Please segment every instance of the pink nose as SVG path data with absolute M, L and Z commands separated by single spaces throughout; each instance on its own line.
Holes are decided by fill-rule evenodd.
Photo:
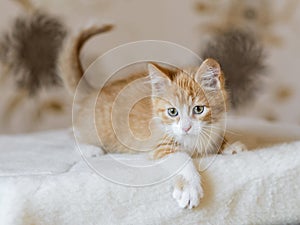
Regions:
M 191 129 L 191 125 L 188 126 L 183 128 L 183 131 L 187 132 Z

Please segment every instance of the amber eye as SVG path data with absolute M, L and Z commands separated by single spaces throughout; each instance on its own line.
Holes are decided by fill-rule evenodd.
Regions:
M 169 116 L 173 117 L 176 117 L 178 114 L 178 112 L 176 108 L 168 108 L 168 111 L 167 109 Z
M 196 114 L 202 114 L 204 110 L 204 106 L 195 106 L 193 109 L 193 113 Z

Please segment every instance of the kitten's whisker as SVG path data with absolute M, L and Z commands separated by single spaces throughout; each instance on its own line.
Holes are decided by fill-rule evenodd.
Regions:
M 207 146 L 204 146 L 205 141 L 204 137 L 200 135 L 199 137 L 200 139 L 200 145 L 202 146 L 200 146 L 203 152 L 204 149 L 203 155 L 206 156 L 208 155 L 207 150 Z
M 202 127 L 207 128 L 211 128 L 220 130 L 224 130 L 224 134 L 227 133 L 239 136 L 243 136 L 242 135 L 232 130 L 227 128 L 225 129 L 221 127 L 212 125 L 205 125 Z
M 202 132 L 203 134 L 207 135 L 208 138 L 211 138 L 211 135 L 215 135 L 219 138 L 224 138 L 224 136 L 210 129 L 210 130 L 203 129 Z
M 206 128 L 211 128 L 209 127 L 203 127 L 204 129 L 203 128 L 202 132 L 207 132 L 205 133 L 209 132 L 209 134 L 217 135 L 217 137 L 224 138 L 224 135 L 221 134 L 217 132 L 212 129 L 207 129 L 209 130 L 205 129 Z
M 211 147 L 214 147 L 219 150 L 221 146 L 221 144 L 216 142 L 215 140 L 210 141 L 212 142 L 207 142 L 213 146 Z M 203 132 L 203 136 L 204 136 L 209 139 L 211 139 L 211 138 L 210 134 L 205 131 Z M 221 135 L 220 137 L 222 137 Z

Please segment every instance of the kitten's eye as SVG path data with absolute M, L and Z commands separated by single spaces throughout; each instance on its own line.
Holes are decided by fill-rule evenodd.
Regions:
M 204 110 L 204 107 L 206 106 L 195 106 L 193 109 L 193 113 L 196 114 L 202 114 Z
M 178 114 L 178 112 L 176 108 L 168 108 L 168 112 L 169 116 L 174 117 L 176 117 Z

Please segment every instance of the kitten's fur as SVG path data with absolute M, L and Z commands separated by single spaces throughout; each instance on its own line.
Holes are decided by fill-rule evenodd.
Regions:
M 212 59 L 208 59 L 202 63 L 199 70 L 192 70 L 188 73 L 183 71 L 171 71 L 167 74 L 163 72 L 157 67 L 150 63 L 148 72 L 130 76 L 124 79 L 111 82 L 104 87 L 99 94 L 97 90 L 79 103 L 79 113 L 75 121 L 79 132 L 78 135 L 81 142 L 102 146 L 108 152 L 130 152 L 137 151 L 141 148 L 144 150 L 155 148 L 154 157 L 159 158 L 172 151 L 183 148 L 192 155 L 195 147 L 197 148 L 195 154 L 201 155 L 205 153 L 217 153 L 219 149 L 218 146 L 222 143 L 223 121 L 226 110 L 227 96 L 224 86 L 223 76 L 217 62 Z M 132 108 L 128 108 L 130 105 L 130 99 L 141 94 L 148 96 L 154 95 L 157 97 L 145 98 L 135 104 Z M 156 132 L 162 128 L 166 130 L 158 140 L 154 136 L 151 142 L 143 141 L 137 141 L 136 138 L 143 140 Z M 201 115 L 191 118 L 192 107 L 197 105 L 206 106 L 204 111 Z M 173 118 L 168 115 L 166 110 L 171 107 L 175 107 L 179 110 L 181 121 L 179 117 Z M 91 116 L 94 109 L 95 111 L 95 120 L 97 132 L 93 131 L 93 124 L 87 122 L 87 118 Z M 181 129 L 191 126 L 187 135 Z M 128 87 L 127 95 L 118 95 Z M 129 126 L 126 125 L 128 114 Z M 151 121 L 157 117 L 159 121 Z M 195 143 L 198 137 L 200 142 Z M 95 106 L 94 104 L 95 98 L 97 101 Z M 94 136 L 98 132 L 99 137 Z M 214 139 L 209 140 L 208 136 Z M 148 126 L 152 123 L 152 128 Z M 203 136 L 198 135 L 203 132 Z M 150 77 L 146 76 L 151 73 Z M 158 125 L 160 129 L 156 129 Z
M 74 118 L 74 124 L 80 142 L 99 146 L 108 152 L 132 152 L 140 150 L 152 150 L 154 159 L 172 156 L 176 160 L 183 160 L 189 163 L 179 173 L 180 177 L 172 195 L 181 207 L 193 208 L 198 205 L 200 199 L 203 195 L 200 176 L 190 158 L 191 156 L 217 153 L 225 147 L 225 140 L 223 136 L 225 115 L 227 110 L 227 93 L 225 89 L 224 77 L 219 64 L 214 59 L 208 58 L 199 67 L 185 70 L 168 70 L 149 63 L 147 70 L 139 74 L 129 75 L 125 78 L 109 82 L 100 92 L 96 90 L 77 103 L 79 111 Z M 77 85 L 83 74 L 78 57 L 79 47 L 85 38 L 103 30 L 95 27 L 83 31 L 69 43 L 61 59 L 62 67 L 62 78 L 71 94 L 75 92 Z M 148 97 L 142 99 L 131 106 L 131 99 L 141 95 Z M 178 111 L 178 115 L 171 116 L 169 110 L 174 107 Z M 196 106 L 200 106 L 199 114 L 194 113 Z

